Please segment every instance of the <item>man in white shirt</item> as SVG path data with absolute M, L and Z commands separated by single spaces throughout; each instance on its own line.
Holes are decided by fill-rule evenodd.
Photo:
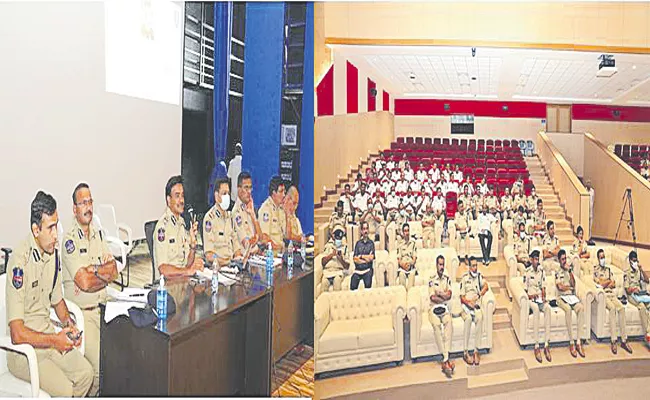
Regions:
M 354 219 L 354 211 L 353 202 L 354 200 L 352 196 L 349 183 L 344 186 L 344 191 L 340 197 L 339 196 L 339 201 L 343 201 L 343 210 L 344 214 L 352 216 Z
M 434 163 L 430 170 L 429 169 L 429 174 L 431 178 L 433 184 L 435 184 L 439 181 L 441 177 L 441 173 L 437 166 L 438 165 Z
M 454 172 L 453 173 L 452 177 L 454 181 L 461 182 L 463 179 L 463 173 L 460 169 L 460 165 L 456 165 L 456 168 Z
M 488 193 L 489 189 L 485 179 L 484 177 L 479 184 L 477 186 L 477 190 L 481 196 L 486 196 Z
M 386 162 L 386 167 L 391 171 L 395 169 L 395 163 L 392 158 Z
M 366 184 L 361 182 L 360 187 L 360 191 L 355 195 L 354 202 L 354 207 L 357 215 L 361 216 L 367 209 L 368 205 L 369 194 L 366 191 Z
M 417 180 L 420 180 L 418 181 L 423 182 L 427 177 L 427 173 L 423 163 L 422 162 L 419 164 L 419 168 L 416 174 Z
M 445 165 L 445 169 L 443 170 L 442 175 L 445 180 L 445 181 L 451 178 L 452 171 L 449 163 Z
M 497 221 L 496 217 L 493 215 L 488 213 L 488 207 L 484 205 L 481 213 L 478 218 L 478 235 L 481 248 L 483 256 L 483 262 L 485 266 L 489 265 L 490 261 L 490 254 L 493 238 L 491 231 L 491 224 Z
M 404 192 L 408 191 L 408 185 L 407 181 L 403 180 L 399 180 L 396 184 L 395 186 L 395 190 L 398 192 Z
M 404 170 L 404 179 L 408 181 L 409 182 L 413 181 L 414 177 L 414 172 L 411 168 L 409 164 L 407 164 L 405 169 Z
M 432 203 L 434 212 L 440 210 L 438 211 L 442 211 L 446 210 L 446 202 L 445 198 L 442 197 L 442 192 L 438 191 L 436 196 L 433 200 Z
M 391 173 L 390 178 L 395 182 L 396 182 L 402 179 L 402 173 L 397 169 L 393 169 Z
M 431 186 L 431 183 L 427 180 L 425 180 L 423 186 L 421 190 L 427 195 L 430 197 L 433 197 L 433 190 Z
M 409 164 L 409 163 L 407 159 L 407 155 L 405 154 L 404 153 L 401 161 L 400 159 L 399 166 L 399 170 L 400 168 L 403 172 Z
M 590 236 L 588 242 L 589 245 L 593 244 L 593 242 L 591 238 L 593 236 L 593 232 L 592 227 L 593 229 L 594 209 L 594 202 L 595 192 L 593 188 L 590 180 L 586 180 L 586 187 L 590 197 L 590 218 L 589 222 L 590 232 L 589 230 Z
M 411 182 L 409 189 L 413 191 L 413 192 L 417 192 L 421 191 L 421 185 L 422 185 L 420 181 L 416 179 Z
M 387 192 L 389 193 L 385 204 L 389 212 L 392 210 L 397 210 L 399 206 L 399 201 L 395 194 L 392 192 Z
M 445 197 L 448 192 L 453 192 L 457 194 L 458 194 L 459 190 L 459 187 L 457 182 L 449 180 L 451 178 L 447 178 L 443 186 L 443 192 L 445 195 Z

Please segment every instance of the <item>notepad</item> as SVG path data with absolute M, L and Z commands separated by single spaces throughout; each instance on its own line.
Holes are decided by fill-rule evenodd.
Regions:
M 139 302 L 117 301 L 108 301 L 106 304 L 104 315 L 105 322 L 108 323 L 118 316 L 121 315 L 129 316 L 128 311 L 131 307 L 141 308 L 145 308 L 146 303 Z
M 562 300 L 568 304 L 568 305 L 572 306 L 580 302 L 579 298 L 577 296 L 573 295 L 564 295 L 560 296 Z
M 147 303 L 147 297 L 151 289 L 131 288 L 124 288 L 123 291 L 119 291 L 109 286 L 107 289 L 107 295 L 111 298 L 118 301 L 134 302 L 141 303 Z
M 218 280 L 220 284 L 227 287 L 233 285 L 237 281 L 233 279 L 234 273 L 228 273 L 228 271 L 233 269 L 226 267 L 222 267 L 218 274 Z M 211 280 L 213 275 L 213 270 L 205 268 L 201 271 L 197 271 L 196 274 L 201 277 L 208 279 L 206 280 Z M 224 269 L 226 273 L 223 273 Z

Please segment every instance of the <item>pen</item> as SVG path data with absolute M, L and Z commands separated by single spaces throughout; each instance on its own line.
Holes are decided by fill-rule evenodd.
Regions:
M 140 293 L 136 294 L 130 294 L 129 297 L 143 297 L 144 295 L 143 293 Z

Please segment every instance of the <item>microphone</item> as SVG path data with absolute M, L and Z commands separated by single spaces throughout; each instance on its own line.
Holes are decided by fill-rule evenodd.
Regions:
M 185 212 L 183 213 L 183 217 L 186 229 L 190 231 L 192 224 L 192 222 L 196 220 L 196 215 L 195 215 L 193 206 L 190 204 L 186 204 L 185 208 Z

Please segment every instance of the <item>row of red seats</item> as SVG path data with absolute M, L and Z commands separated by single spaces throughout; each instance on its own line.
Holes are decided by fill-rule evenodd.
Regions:
M 474 146 L 482 144 L 501 146 L 502 145 L 508 147 L 518 147 L 519 140 L 511 140 L 507 139 L 503 140 L 499 139 L 475 139 L 435 138 L 425 137 L 427 138 L 419 137 L 398 137 L 396 143 L 403 144 L 449 144 L 469 146 Z
M 615 144 L 615 154 L 620 157 L 627 157 L 625 156 L 634 157 L 640 157 L 647 156 L 650 151 L 650 145 L 643 145 L 621 144 Z

